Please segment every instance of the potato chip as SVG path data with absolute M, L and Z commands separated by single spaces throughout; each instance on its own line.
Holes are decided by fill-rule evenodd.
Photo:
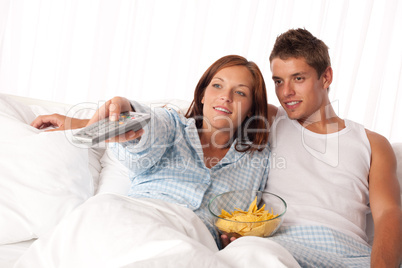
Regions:
M 222 209 L 221 215 L 218 216 L 224 219 L 218 219 L 215 224 L 222 232 L 229 233 L 236 233 L 242 236 L 248 235 L 259 236 L 267 236 L 273 232 L 280 222 L 280 218 L 275 220 L 278 215 L 273 213 L 272 207 L 270 212 L 265 209 L 265 204 L 260 208 L 257 207 L 257 196 L 246 211 L 237 208 L 232 212 L 230 213 Z M 273 219 L 272 221 L 266 221 Z

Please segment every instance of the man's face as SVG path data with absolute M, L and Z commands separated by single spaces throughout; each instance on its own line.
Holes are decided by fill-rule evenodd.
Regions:
M 290 118 L 298 120 L 301 122 L 306 120 L 317 111 L 321 109 L 324 109 L 327 104 L 327 89 L 331 81 L 329 81 L 323 74 L 319 79 L 315 69 L 306 63 L 305 58 L 290 58 L 283 60 L 279 58 L 276 58 L 271 61 L 272 78 L 275 84 L 275 88 L 278 99 Z M 328 71 L 332 72 L 329 67 L 325 73 Z

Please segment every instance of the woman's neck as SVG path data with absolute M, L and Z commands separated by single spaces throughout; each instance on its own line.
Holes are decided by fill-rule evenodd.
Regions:
M 222 149 L 229 148 L 231 144 L 231 136 L 234 134 L 218 130 L 214 131 L 199 130 L 199 135 L 202 146 L 212 148 L 217 150 Z
M 212 132 L 199 132 L 199 135 L 204 155 L 204 163 L 206 167 L 211 168 L 214 166 L 225 156 L 229 149 L 231 144 L 230 141 L 231 137 L 229 133 L 218 131 Z

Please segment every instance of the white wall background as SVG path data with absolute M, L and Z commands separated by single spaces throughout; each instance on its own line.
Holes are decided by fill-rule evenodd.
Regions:
M 268 57 L 276 36 L 290 28 L 304 27 L 329 45 L 334 73 L 334 81 L 331 87 L 331 97 L 341 116 L 360 122 L 368 128 L 384 135 L 392 142 L 402 142 L 402 1 L 392 0 L 197 0 L 0 0 L 0 92 L 73 104 L 86 101 L 106 100 L 117 94 L 142 101 L 176 98 L 191 101 L 195 85 L 206 68 L 217 59 L 228 54 L 239 54 L 257 63 L 264 73 L 268 88 L 269 102 L 277 104 L 270 73 Z

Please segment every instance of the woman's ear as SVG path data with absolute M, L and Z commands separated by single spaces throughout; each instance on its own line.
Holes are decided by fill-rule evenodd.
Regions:
M 201 100 L 201 103 L 204 104 L 204 96 Z

